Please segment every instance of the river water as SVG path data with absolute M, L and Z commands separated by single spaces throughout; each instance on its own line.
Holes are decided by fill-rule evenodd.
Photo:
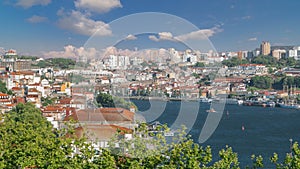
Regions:
M 294 141 L 300 141 L 300 110 L 290 109 L 248 106 L 230 105 L 226 105 L 222 116 L 218 126 L 214 132 L 208 140 L 200 144 L 203 146 L 210 145 L 212 148 L 214 160 L 216 160 L 218 155 L 218 151 L 227 145 L 233 148 L 233 151 L 237 152 L 239 157 L 240 165 L 243 169 L 247 165 L 251 165 L 251 154 L 262 155 L 264 158 L 265 168 L 275 168 L 274 164 L 271 164 L 269 159 L 273 154 L 275 152 L 279 154 L 279 159 L 283 160 L 286 154 L 290 152 L 290 138 Z M 140 114 L 141 114 L 145 117 L 147 122 L 159 121 L 161 123 L 166 123 L 171 127 L 178 117 L 184 118 L 190 116 L 195 109 L 199 107 L 196 119 L 192 120 L 192 124 L 187 124 L 193 126 L 188 130 L 194 141 L 198 142 L 198 139 L 208 113 L 207 111 L 211 106 L 207 103 L 171 101 L 168 102 L 162 101 L 131 100 L 137 105 Z M 149 114 L 154 114 L 154 116 L 149 116 Z

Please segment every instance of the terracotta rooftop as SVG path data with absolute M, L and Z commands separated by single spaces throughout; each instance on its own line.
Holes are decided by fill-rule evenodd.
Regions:
M 59 106 L 46 106 L 42 111 L 43 113 L 54 112 L 63 112 L 64 110 L 64 108 Z
M 90 140 L 107 141 L 111 139 L 117 132 L 119 129 L 123 134 L 126 133 L 130 133 L 134 132 L 132 130 L 127 128 L 114 125 L 87 125 L 85 126 L 76 128 L 75 131 L 75 136 L 79 138 L 83 136 L 83 134 L 86 134 L 87 138 Z
M 4 93 L 0 93 L 0 96 L 5 97 L 9 97 L 9 95 Z
M 89 123 L 87 122 L 94 122 L 113 121 L 117 121 L 122 122 L 127 121 L 132 122 L 134 119 L 134 113 L 122 108 L 101 108 L 97 109 L 83 109 L 78 111 L 71 115 L 66 117 L 64 120 L 64 121 L 68 121 L 72 119 L 77 121 Z

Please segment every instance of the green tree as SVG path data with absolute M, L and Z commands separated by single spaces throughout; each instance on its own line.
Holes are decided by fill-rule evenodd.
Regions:
M 292 146 L 291 153 L 288 153 L 286 156 L 284 161 L 282 162 L 278 162 L 278 154 L 274 153 L 272 157 L 270 159 L 272 163 L 274 163 L 277 169 L 296 169 L 300 168 L 300 148 L 298 143 L 296 141 Z
M 77 138 L 72 127 L 66 127 L 65 130 L 55 130 L 51 124 L 42 115 L 39 109 L 35 108 L 34 105 L 28 103 L 26 104 L 19 104 L 10 112 L 4 115 L 4 121 L 0 125 L 0 168 L 24 168 L 28 167 L 43 168 L 96 168 L 97 164 L 102 163 L 113 163 L 113 161 L 101 161 L 109 159 L 109 155 L 99 158 L 95 157 L 95 152 L 90 144 L 86 142 L 85 138 Z M 73 152 L 76 148 L 77 153 Z
M 205 67 L 205 64 L 202 62 L 198 62 L 193 66 L 196 67 Z
M 250 62 L 244 59 L 240 59 L 236 57 L 232 57 L 232 58 L 228 60 L 225 60 L 221 63 L 224 65 L 228 66 L 229 67 L 233 67 L 237 66 L 241 64 L 246 64 Z
M 271 56 L 267 56 L 262 55 L 255 57 L 252 61 L 252 63 L 259 64 L 263 64 L 269 66 L 276 66 L 278 62 L 279 61 L 275 60 L 277 59 Z
M 6 83 L 0 80 L 0 92 L 3 93 L 11 95 L 13 94 L 12 91 L 7 89 L 6 84 Z
M 99 106 L 106 107 L 117 107 L 124 108 L 129 110 L 132 107 L 134 107 L 136 111 L 137 110 L 137 106 L 133 103 L 129 101 L 124 100 L 123 98 L 115 97 L 114 97 L 109 94 L 103 93 L 99 93 L 96 98 L 96 102 L 97 102 Z
M 251 78 L 250 85 L 251 86 L 262 89 L 269 89 L 271 88 L 273 83 L 273 79 L 271 77 L 267 76 L 255 76 Z

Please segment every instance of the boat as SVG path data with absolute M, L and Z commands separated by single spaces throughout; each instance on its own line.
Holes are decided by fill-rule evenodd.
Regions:
M 215 113 L 216 111 L 212 108 L 208 110 L 206 110 L 206 112 L 211 113 Z
M 280 106 L 278 107 L 285 108 L 296 109 L 300 109 L 300 105 L 298 104 L 290 104 L 282 103 L 277 104 Z
M 243 100 L 239 100 L 234 98 L 227 98 L 226 100 L 226 104 L 240 105 L 243 104 Z
M 267 107 L 275 107 L 276 105 L 276 103 L 272 101 L 266 103 Z
M 210 103 L 214 100 L 211 99 L 205 98 L 200 98 L 200 100 L 199 101 L 203 103 Z
M 237 104 L 240 105 L 242 105 L 244 101 L 242 100 L 237 100 Z

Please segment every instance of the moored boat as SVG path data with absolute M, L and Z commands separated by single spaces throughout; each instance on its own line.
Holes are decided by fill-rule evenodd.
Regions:
M 278 103 L 279 107 L 285 108 L 296 109 L 300 109 L 300 105 L 298 104 L 291 104 L 279 103 L 279 105 Z

